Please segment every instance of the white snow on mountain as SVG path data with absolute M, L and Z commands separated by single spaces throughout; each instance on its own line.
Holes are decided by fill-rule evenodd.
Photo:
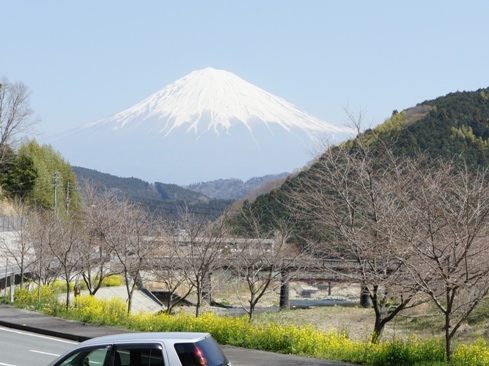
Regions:
M 352 136 L 349 129 L 332 125 L 302 111 L 286 101 L 263 90 L 226 71 L 207 68 L 189 74 L 148 97 L 135 105 L 112 116 L 61 134 L 49 141 L 56 148 L 74 165 L 90 168 L 120 176 L 132 176 L 154 182 L 185 184 L 218 179 L 235 178 L 246 179 L 265 175 L 292 171 L 301 168 L 312 158 L 310 152 L 318 141 L 326 138 L 336 143 Z

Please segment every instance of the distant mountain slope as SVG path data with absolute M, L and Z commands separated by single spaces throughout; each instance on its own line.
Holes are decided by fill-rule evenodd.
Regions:
M 191 212 L 200 215 L 204 215 L 210 218 L 216 218 L 228 207 L 232 204 L 233 200 L 213 199 L 207 197 L 201 193 L 192 191 L 173 184 L 156 183 L 152 184 L 137 178 L 121 178 L 110 174 L 99 172 L 95 170 L 74 166 L 72 168 L 77 177 L 77 181 L 87 180 L 96 184 L 103 189 L 115 190 L 125 195 L 133 201 L 144 205 L 152 211 L 157 212 L 164 213 L 167 217 L 174 218 L 178 215 L 179 210 L 187 206 Z
M 255 177 L 294 171 L 303 167 L 312 158 L 309 152 L 315 150 L 318 141 L 327 139 L 337 143 L 351 136 L 351 130 L 330 124 L 300 110 L 288 102 L 261 89 L 226 71 L 208 68 L 190 73 L 140 102 L 114 115 L 46 139 L 74 165 L 106 172 L 119 176 L 136 176 L 151 182 L 155 181 L 185 185 L 197 182 L 234 178 L 245 180 Z
M 371 137 L 372 147 L 390 145 L 397 155 L 414 155 L 421 151 L 425 152 L 435 157 L 443 157 L 450 159 L 461 154 L 469 165 L 487 167 L 489 162 L 489 88 L 469 92 L 456 92 L 431 100 L 425 101 L 411 108 L 400 112 L 394 111 L 393 115 L 383 123 L 371 130 L 367 130 L 364 134 Z M 292 176 L 286 180 L 282 186 L 258 197 L 251 203 L 254 210 L 261 213 L 261 217 L 265 222 L 273 216 L 278 217 L 287 215 L 283 204 L 287 199 L 287 192 L 293 185 L 296 176 Z M 298 174 L 302 176 L 309 174 L 306 168 Z
M 192 184 L 185 187 L 188 189 L 197 192 L 199 192 L 210 198 L 227 199 L 240 199 L 255 191 L 263 188 L 268 183 L 285 179 L 290 174 L 286 173 L 274 175 L 269 175 L 262 177 L 256 177 L 244 182 L 239 179 L 223 179 L 207 182 L 203 182 Z

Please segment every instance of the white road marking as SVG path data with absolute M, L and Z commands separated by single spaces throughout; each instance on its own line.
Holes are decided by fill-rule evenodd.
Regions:
M 27 332 L 29 331 L 24 331 L 12 329 L 10 328 L 0 327 L 1 332 L 2 331 L 9 332 L 26 335 L 33 337 L 35 337 L 53 340 L 64 343 L 73 344 L 78 344 L 78 342 L 71 341 L 53 337 L 49 336 L 41 335 L 33 333 Z
M 55 356 L 56 357 L 60 355 L 58 354 L 57 354 L 46 352 L 34 350 L 30 350 L 30 352 L 38 353 L 51 356 Z
M 3 363 L 0 363 L 1 366 L 17 366 L 15 365 Z

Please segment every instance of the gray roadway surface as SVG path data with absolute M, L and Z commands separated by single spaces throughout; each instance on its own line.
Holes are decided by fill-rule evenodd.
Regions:
M 6 327 L 18 329 L 52 336 L 76 341 L 80 341 L 104 335 L 132 332 L 127 330 L 111 327 L 88 324 L 48 316 L 38 313 L 20 309 L 4 304 L 0 304 L 0 325 Z M 260 365 L 267 366 L 312 365 L 337 366 L 354 365 L 349 363 L 330 361 L 290 355 L 278 354 L 271 352 L 260 351 L 228 346 L 223 346 L 222 348 L 234 366 L 243 366 Z

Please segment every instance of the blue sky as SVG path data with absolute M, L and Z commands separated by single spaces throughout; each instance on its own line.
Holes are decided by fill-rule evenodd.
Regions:
M 32 91 L 31 105 L 40 119 L 37 129 L 40 134 L 50 135 L 110 116 L 130 106 L 192 71 L 209 67 L 230 71 L 251 83 L 287 100 L 303 110 L 335 125 L 344 125 L 346 118 L 344 107 L 353 112 L 364 111 L 367 121 L 373 125 L 383 122 L 394 109 L 400 110 L 453 91 L 472 90 L 489 86 L 489 51 L 487 33 L 488 1 L 332 1 L 322 0 L 170 1 L 154 0 L 14 1 L 0 0 L 3 34 L 0 46 L 0 76 L 25 83 Z

